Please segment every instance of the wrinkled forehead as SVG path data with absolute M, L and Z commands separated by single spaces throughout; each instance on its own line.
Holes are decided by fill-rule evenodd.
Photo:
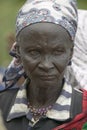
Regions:
M 48 44 L 52 46 L 52 45 L 55 46 L 57 45 L 57 41 L 60 45 L 67 44 L 69 46 L 73 46 L 73 40 L 72 42 L 71 37 L 67 30 L 64 30 L 66 29 L 62 27 L 62 26 L 51 23 L 35 23 L 37 24 L 33 24 L 28 26 L 21 30 L 21 31 L 17 37 L 17 41 L 21 47 L 21 44 L 24 48 L 25 45 L 29 46 L 30 44 L 35 45 L 44 44 Z

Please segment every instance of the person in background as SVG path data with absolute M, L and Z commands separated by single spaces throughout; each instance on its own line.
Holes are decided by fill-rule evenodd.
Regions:
M 17 16 L 16 25 L 16 40 L 12 48 L 10 53 L 14 58 L 9 66 L 6 71 L 3 79 L 7 88 L 9 88 L 5 91 L 0 93 L 0 108 L 2 113 L 3 119 L 4 124 L 7 130 L 49 130 L 59 130 L 63 129 L 66 130 L 81 129 L 87 128 L 86 124 L 87 118 L 87 102 L 86 98 L 87 92 L 83 90 L 79 90 L 75 88 L 68 81 L 65 74 L 68 66 L 70 66 L 73 53 L 74 42 L 77 29 L 78 19 L 77 7 L 76 0 L 34 0 L 28 0 L 19 11 Z M 11 87 L 23 76 L 25 80 L 21 87 L 13 89 L 8 89 Z
M 83 88 L 87 90 L 87 10 L 78 10 L 78 27 L 75 40 L 75 44 L 74 51 L 72 59 L 72 63 L 71 67 L 73 71 L 73 73 L 71 70 L 71 72 L 75 78 L 77 82 L 77 87 L 79 88 Z
M 83 10 L 79 9 L 78 12 L 78 26 L 76 35 L 74 43 L 75 43 L 74 48 L 74 50 L 72 60 L 71 66 L 68 67 L 66 73 L 66 77 L 68 81 L 73 85 L 71 86 L 74 86 L 79 89 L 83 89 L 83 87 L 86 91 L 87 89 L 87 83 L 86 85 L 87 81 L 87 38 L 86 34 L 87 35 L 86 31 L 87 29 L 86 30 L 87 24 L 87 10 Z
M 5 70 L 5 68 L 1 67 L 0 68 L 0 91 L 4 90 L 5 88 L 5 86 L 3 82 L 2 81 Z

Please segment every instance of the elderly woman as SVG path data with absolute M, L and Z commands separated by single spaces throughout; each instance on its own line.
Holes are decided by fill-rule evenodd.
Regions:
M 4 83 L 2 81 L 3 75 L 5 71 L 5 68 L 1 67 L 0 68 L 0 90 L 1 92 L 4 88 L 5 90 Z
M 68 130 L 75 128 L 82 128 L 83 122 L 78 126 L 79 123 L 74 123 L 74 127 L 72 124 L 74 122 L 78 119 L 79 121 L 78 115 L 82 113 L 84 105 L 82 107 L 83 91 L 77 90 L 67 82 L 65 75 L 66 68 L 70 63 L 72 57 L 74 42 L 77 26 L 77 15 L 76 2 L 71 0 L 28 0 L 25 4 L 20 10 L 17 17 L 16 26 L 16 41 L 13 46 L 10 54 L 15 57 L 5 73 L 4 79 L 7 88 L 11 87 L 23 76 L 25 77 L 25 81 L 23 85 L 19 88 L 10 89 L 0 94 L 0 107 L 4 121 L 5 127 L 6 125 L 7 130 L 53 130 L 51 129 L 57 130 L 61 129 Z

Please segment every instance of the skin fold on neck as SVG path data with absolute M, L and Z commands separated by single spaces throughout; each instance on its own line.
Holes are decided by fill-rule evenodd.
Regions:
M 30 83 L 27 87 L 27 91 L 28 89 L 27 93 L 28 99 L 32 106 L 36 108 L 46 107 L 50 105 L 53 105 L 56 101 L 60 94 L 63 87 L 63 80 L 61 80 L 60 82 L 59 80 L 59 85 L 58 83 L 56 88 L 56 85 L 54 89 L 54 86 L 49 86 L 51 87 L 47 86 L 36 86 L 32 84 L 34 83 Z

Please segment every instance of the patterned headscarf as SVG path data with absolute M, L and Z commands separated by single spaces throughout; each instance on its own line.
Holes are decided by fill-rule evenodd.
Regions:
M 25 4 L 23 6 L 19 11 L 16 22 L 16 35 L 17 37 L 21 30 L 30 25 L 35 23 L 46 22 L 60 25 L 61 26 L 66 29 L 70 36 L 71 36 L 71 40 L 74 40 L 77 28 L 77 22 L 78 18 L 77 15 L 77 11 L 76 0 L 27 0 Z M 5 77 L 4 75 L 3 81 L 5 81 L 6 87 L 8 87 L 12 86 L 19 80 L 21 76 L 24 76 L 26 79 L 26 75 L 25 73 L 22 64 L 20 63 L 15 51 L 16 44 L 15 42 L 12 48 L 10 53 L 14 58 L 10 65 L 5 72 Z
M 16 26 L 16 35 L 24 28 L 29 25 L 36 23 L 43 22 L 48 22 L 61 25 L 63 27 L 68 31 L 70 35 L 72 40 L 74 40 L 75 35 L 77 27 L 77 17 L 76 2 L 73 0 L 28 0 L 20 10 L 17 17 Z

